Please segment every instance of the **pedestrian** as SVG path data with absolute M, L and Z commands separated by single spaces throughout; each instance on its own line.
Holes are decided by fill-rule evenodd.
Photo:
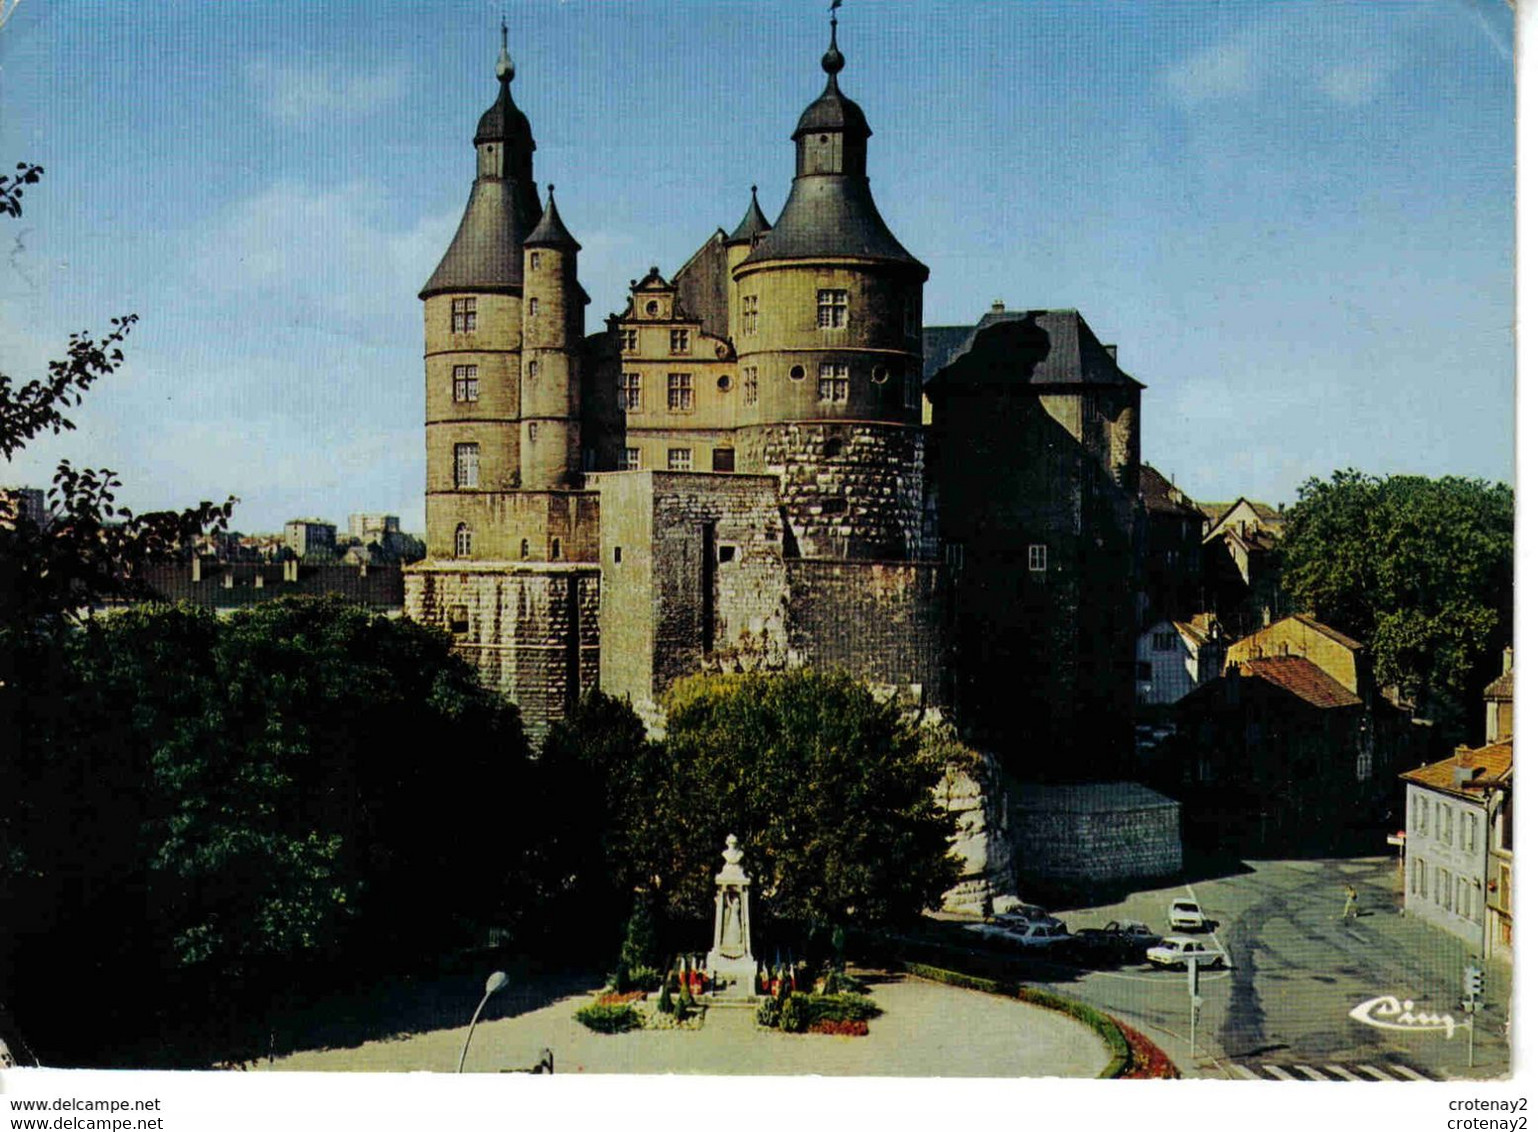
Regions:
M 1346 897 L 1342 916 L 1343 920 L 1357 918 L 1358 897 L 1355 888 L 1348 884 L 1346 888 Z

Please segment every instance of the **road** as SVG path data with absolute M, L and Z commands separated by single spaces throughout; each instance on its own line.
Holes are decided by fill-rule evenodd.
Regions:
M 1486 961 L 1489 1007 L 1479 1015 L 1475 1031 L 1474 1068 L 1468 1066 L 1468 1031 L 1460 1026 L 1450 1040 L 1442 1031 L 1408 1032 L 1376 1028 L 1351 1018 L 1352 1009 L 1383 994 L 1414 1001 L 1416 1011 L 1452 1014 L 1461 1024 L 1462 972 L 1470 952 L 1461 941 L 1397 910 L 1397 865 L 1393 859 L 1252 861 L 1210 879 L 1133 893 L 1117 903 L 1056 912 L 1073 928 L 1102 926 L 1110 920 L 1140 920 L 1162 933 L 1169 900 L 1192 894 L 1215 925 L 1211 935 L 1230 957 L 1228 970 L 1201 973 L 1202 1010 L 1196 1026 L 1194 1056 L 1190 1044 L 1190 1004 L 1184 972 L 1130 966 L 1105 971 L 1037 967 L 1045 985 L 1101 1006 L 1141 1027 L 1200 1076 L 1323 1079 L 1374 1079 L 1499 1077 L 1509 1073 L 1510 1057 L 1504 1034 L 1510 969 Z M 1341 919 L 1347 883 L 1360 892 L 1360 915 L 1350 922 Z

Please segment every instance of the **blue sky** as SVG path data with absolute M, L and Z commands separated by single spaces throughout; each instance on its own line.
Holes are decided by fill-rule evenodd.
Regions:
M 0 474 L 0 482 L 44 484 L 58 458 L 117 469 L 139 509 L 238 495 L 237 528 L 270 531 L 290 517 L 388 509 L 421 528 L 423 471 L 420 289 L 452 235 L 474 174 L 470 136 L 496 92 L 497 21 L 506 10 L 518 75 L 513 92 L 536 132 L 536 178 L 556 184 L 563 217 L 580 242 L 591 330 L 653 262 L 671 273 L 718 226 L 733 227 L 755 182 L 772 219 L 790 186 L 794 121 L 822 86 L 825 4 L 597 0 L 289 5 L 23 1 L 0 33 L 0 161 L 44 164 L 0 269 L 0 368 L 27 377 L 60 353 L 68 334 L 137 311 L 127 368 L 89 394 L 73 434 L 38 442 Z M 1300 482 L 1338 467 L 1512 479 L 1513 86 L 1511 13 L 1503 0 L 1230 3 L 1087 0 L 972 4 L 848 0 L 840 10 L 845 89 L 872 121 L 872 187 L 893 232 L 930 267 L 926 322 L 971 323 L 998 297 L 1013 307 L 1076 307 L 1145 384 L 1143 455 L 1197 498 L 1291 501 Z

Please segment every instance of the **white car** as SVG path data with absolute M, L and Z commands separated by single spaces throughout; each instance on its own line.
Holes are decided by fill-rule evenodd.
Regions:
M 1194 957 L 1199 967 L 1221 968 L 1226 964 L 1227 957 L 1221 948 L 1207 941 L 1185 937 L 1170 937 L 1146 951 L 1146 956 L 1150 964 L 1157 966 L 1183 967 Z
M 1051 923 L 1015 921 L 1010 923 L 969 924 L 967 929 L 992 938 L 1032 949 L 1062 946 L 1072 938 L 1063 922 L 1054 918 Z
M 1207 923 L 1207 919 L 1197 902 L 1189 899 L 1177 899 L 1170 904 L 1168 912 L 1168 921 L 1172 931 L 1205 931 Z

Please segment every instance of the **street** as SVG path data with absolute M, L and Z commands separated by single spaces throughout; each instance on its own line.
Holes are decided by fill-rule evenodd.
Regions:
M 1166 911 L 1172 898 L 1194 895 L 1214 927 L 1210 935 L 1229 955 L 1226 969 L 1200 972 L 1201 1011 L 1195 1029 L 1195 1057 L 1190 1047 L 1190 1003 L 1185 972 L 1130 966 L 1112 970 L 1042 969 L 1048 986 L 1107 1009 L 1144 1030 L 1182 1063 L 1183 1071 L 1205 1077 L 1334 1080 L 1449 1079 L 1504 1076 L 1511 1061 L 1504 1031 L 1510 984 L 1509 966 L 1485 960 L 1487 1008 L 1476 1017 L 1473 1070 L 1468 1065 L 1467 1015 L 1461 1010 L 1463 968 L 1471 956 L 1462 942 L 1418 920 L 1398 914 L 1396 861 L 1390 858 L 1361 859 L 1245 862 L 1211 879 L 1133 893 L 1118 903 L 1055 911 L 1074 930 L 1117 920 L 1141 920 L 1159 933 L 1167 933 Z M 1353 1009 L 1386 994 L 1396 997 L 1402 1010 L 1455 1017 L 1453 1037 L 1431 1024 L 1416 1030 L 1386 1030 L 1351 1017 Z M 1361 894 L 1358 918 L 1341 919 L 1347 883 Z

